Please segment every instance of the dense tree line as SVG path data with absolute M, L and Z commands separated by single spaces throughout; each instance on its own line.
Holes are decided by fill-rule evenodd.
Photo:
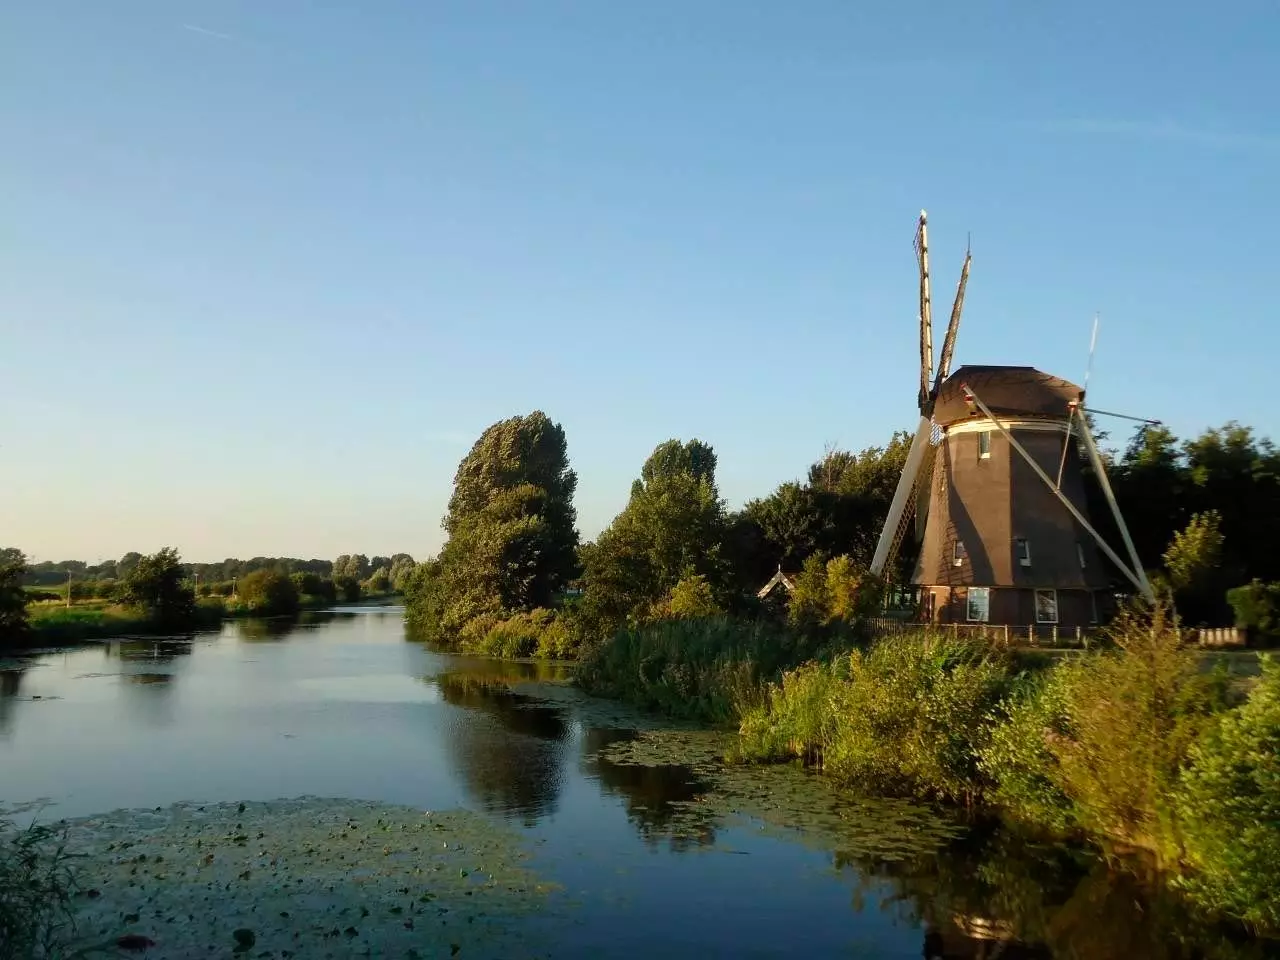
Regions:
M 732 512 L 717 491 L 715 449 L 700 439 L 659 443 L 642 467 L 623 509 L 593 542 L 578 545 L 572 500 L 575 484 L 562 429 L 539 412 L 491 425 L 460 464 L 444 525 L 449 537 L 438 558 L 419 565 L 407 589 L 409 617 L 426 637 L 454 646 L 530 653 L 542 648 L 541 633 L 555 623 L 558 644 L 596 641 L 622 628 L 691 610 L 751 614 L 759 611 L 755 593 L 779 569 L 800 576 L 791 614 L 822 622 L 864 609 L 856 599 L 909 449 L 910 434 L 897 431 L 886 444 L 853 452 L 831 448 L 802 475 Z M 1108 475 L 1138 550 L 1150 572 L 1193 622 L 1227 622 L 1227 589 L 1255 580 L 1280 582 L 1280 562 L 1269 546 L 1280 529 L 1280 453 L 1246 427 L 1230 423 L 1183 442 L 1161 426 L 1144 426 L 1123 449 L 1107 452 Z M 1105 533 L 1112 522 L 1095 477 L 1090 491 L 1095 521 Z M 905 550 L 893 578 L 906 583 L 914 558 Z M 560 588 L 579 576 L 582 589 L 565 598 Z

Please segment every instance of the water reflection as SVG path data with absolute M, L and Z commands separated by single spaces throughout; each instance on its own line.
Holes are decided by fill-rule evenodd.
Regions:
M 624 798 L 627 817 L 647 845 L 655 846 L 664 839 L 674 852 L 714 844 L 716 837 L 714 816 L 686 806 L 708 790 L 708 785 L 697 778 L 691 768 L 677 764 L 645 765 L 612 763 L 602 758 L 599 752 L 614 743 L 635 738 L 635 731 L 591 727 L 584 734 L 582 772 L 596 779 L 607 792 Z
M 881 881 L 890 880 L 894 893 L 879 904 L 882 910 L 897 907 L 925 925 L 924 956 L 941 960 L 988 957 L 1017 958 L 1088 958 L 1096 960 L 1223 958 L 1250 960 L 1278 955 L 1273 948 L 1195 917 L 1184 902 L 1150 879 L 1114 869 L 1087 850 L 1035 842 L 1007 828 L 986 826 L 930 855 L 894 862 L 836 853 L 836 867 L 851 868 L 855 878 L 854 910 L 865 910 L 867 895 Z
M 14 702 L 19 693 L 25 670 L 21 669 L 5 669 L 0 671 L 0 736 L 6 735 L 9 731 L 14 713 Z
M 271 643 L 284 641 L 300 631 L 317 629 L 336 619 L 340 614 L 332 610 L 302 611 L 296 614 L 279 616 L 242 618 L 235 621 L 236 638 L 241 642 L 250 643 Z
M 438 688 L 445 703 L 486 716 L 492 723 L 477 723 L 473 717 L 461 717 L 445 737 L 446 750 L 459 777 L 465 783 L 474 799 L 487 811 L 519 816 L 528 825 L 533 826 L 541 816 L 555 811 L 562 786 L 568 723 L 563 711 L 512 691 L 504 680 L 478 672 L 458 671 L 424 679 Z
M 136 638 L 108 641 L 104 646 L 104 655 L 110 659 L 117 659 L 127 662 L 171 663 L 192 653 L 195 635 L 177 637 Z

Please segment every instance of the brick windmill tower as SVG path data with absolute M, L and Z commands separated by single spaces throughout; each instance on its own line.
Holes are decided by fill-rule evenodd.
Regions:
M 1085 415 L 1083 388 L 1029 366 L 966 365 L 950 371 L 972 257 L 966 257 L 935 376 L 933 360 L 927 218 L 922 210 L 915 235 L 920 278 L 920 374 L 918 404 L 921 417 L 870 567 L 878 577 L 889 571 L 905 541 L 919 551 L 911 581 L 921 589 L 923 615 L 934 622 L 1078 627 L 1093 624 L 1110 611 L 1113 572 L 1103 564 L 1103 555 L 1148 600 L 1153 594 L 1113 495 Z M 1084 461 L 1087 456 L 1112 511 L 1129 559 L 1124 561 L 1091 524 L 1085 498 Z

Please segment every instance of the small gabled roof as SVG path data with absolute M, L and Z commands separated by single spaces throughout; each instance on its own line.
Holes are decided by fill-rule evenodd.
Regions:
M 1078 385 L 1028 366 L 964 365 L 951 374 L 939 389 L 933 412 L 933 421 L 942 427 L 983 415 L 979 410 L 966 402 L 962 385 L 966 385 L 998 416 L 1017 416 L 1059 419 L 1068 419 L 1071 415 L 1070 403 L 1079 400 L 1083 392 Z
M 789 592 L 793 591 L 798 574 L 786 573 L 785 574 L 779 566 L 777 573 L 757 593 L 758 598 L 762 599 L 768 595 L 774 588 L 780 585 Z

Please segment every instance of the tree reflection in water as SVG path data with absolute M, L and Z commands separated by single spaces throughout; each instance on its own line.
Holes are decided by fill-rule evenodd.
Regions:
M 0 737 L 8 733 L 12 722 L 13 702 L 18 697 L 25 669 L 5 669 L 0 671 Z
M 624 798 L 627 817 L 647 845 L 655 846 L 665 839 L 673 851 L 681 852 L 695 847 L 712 845 L 716 841 L 715 818 L 711 813 L 686 806 L 707 791 L 708 785 L 697 778 L 691 767 L 677 764 L 642 765 L 613 763 L 601 758 L 600 752 L 613 743 L 634 738 L 634 731 L 611 728 L 587 728 L 583 739 L 581 769 L 587 775 L 596 779 L 607 792 Z
M 438 687 L 445 702 L 487 716 L 492 724 L 477 723 L 475 717 L 463 718 L 448 730 L 445 742 L 456 771 L 479 803 L 488 811 L 517 815 L 530 827 L 540 816 L 554 811 L 558 803 L 569 725 L 562 710 L 513 692 L 505 680 L 472 672 L 452 672 L 426 679 Z
M 1092 960 L 1190 960 L 1194 958 L 1244 960 L 1276 956 L 1275 948 L 1195 916 L 1186 903 L 1147 877 L 1116 869 L 1088 851 L 1056 843 L 1036 842 L 1004 827 L 984 827 L 934 853 L 894 862 L 836 853 L 836 867 L 852 867 L 857 876 L 854 909 L 863 909 L 869 889 L 887 879 L 895 890 L 881 908 L 900 907 L 926 926 L 924 957 L 934 960 L 960 960 L 964 958 L 1088 958 Z

